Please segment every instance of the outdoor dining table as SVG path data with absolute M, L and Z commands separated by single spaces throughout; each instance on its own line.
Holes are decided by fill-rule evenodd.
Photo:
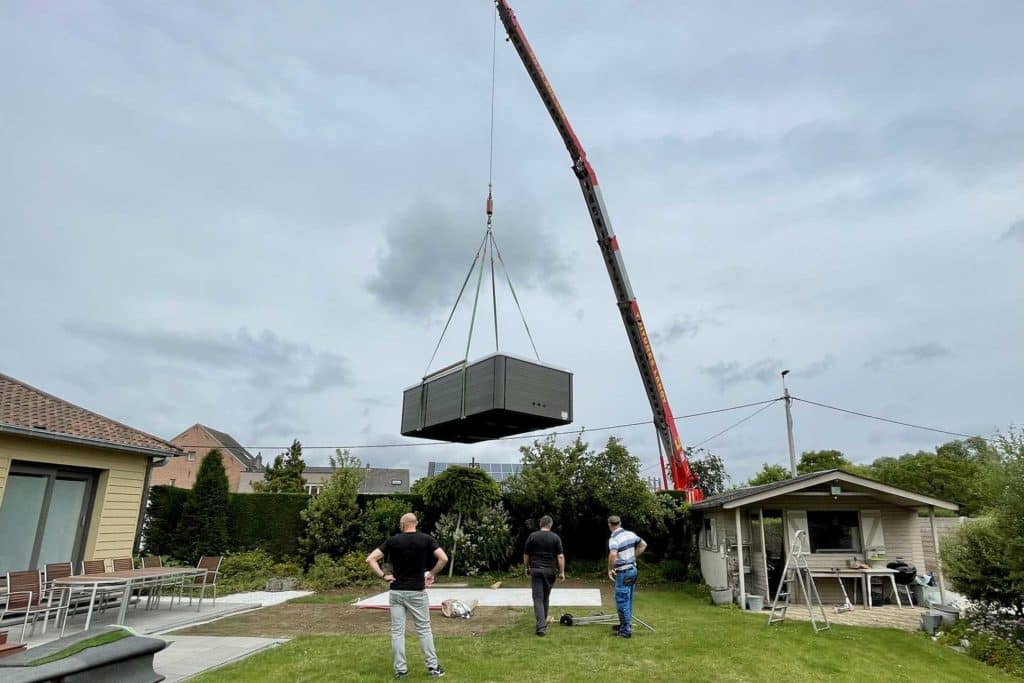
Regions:
M 84 630 L 89 628 L 97 594 L 101 589 L 108 588 L 123 587 L 123 594 L 116 624 L 123 624 L 127 616 L 127 609 L 132 590 L 149 585 L 157 585 L 168 579 L 174 578 L 205 577 L 207 570 L 193 567 L 152 567 L 90 575 L 76 575 L 52 580 L 53 585 L 65 586 L 89 592 L 90 596 Z M 205 592 L 205 579 L 200 594 L 196 610 L 200 610 Z

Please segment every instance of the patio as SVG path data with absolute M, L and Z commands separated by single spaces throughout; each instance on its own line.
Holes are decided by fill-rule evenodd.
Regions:
M 894 605 L 885 605 L 866 609 L 858 606 L 852 611 L 837 613 L 833 611 L 827 611 L 828 621 L 833 624 L 881 628 L 891 628 L 911 632 L 916 632 L 920 630 L 920 617 L 929 611 L 925 608 L 913 607 L 898 607 Z M 801 604 L 793 604 L 786 613 L 787 619 L 809 622 L 809 617 L 805 606 Z M 768 612 L 764 612 L 766 621 Z M 820 620 L 820 616 L 815 617 Z
M 202 607 L 197 613 L 194 605 L 189 609 L 187 605 L 170 607 L 170 597 L 163 597 L 160 608 L 145 609 L 145 601 L 137 607 L 133 605 L 128 606 L 126 626 L 141 635 L 159 637 L 168 642 L 168 647 L 154 657 L 155 669 L 171 683 L 185 679 L 206 670 L 232 662 L 287 641 L 283 638 L 193 636 L 161 635 L 166 633 L 269 606 L 309 594 L 304 591 L 287 591 L 274 593 L 259 592 L 235 594 L 218 598 L 216 606 L 211 600 L 204 600 Z M 26 642 L 32 648 L 57 638 L 60 632 L 50 624 L 44 636 L 41 621 Z M 91 630 L 115 624 L 119 609 L 115 606 L 93 616 Z M 78 614 L 68 623 L 67 634 L 80 631 L 84 623 L 84 614 Z M 17 626 L 9 624 L 3 628 L 20 630 L 20 622 Z

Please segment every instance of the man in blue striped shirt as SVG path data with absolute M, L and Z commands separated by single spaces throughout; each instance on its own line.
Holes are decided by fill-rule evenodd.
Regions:
M 620 516 L 613 515 L 608 518 L 608 524 L 611 535 L 609 540 L 608 577 L 615 582 L 615 599 L 620 623 L 617 628 L 613 627 L 613 635 L 625 638 L 631 638 L 632 630 L 632 610 L 633 594 L 638 574 L 636 560 L 647 548 L 646 542 L 634 533 L 622 528 Z

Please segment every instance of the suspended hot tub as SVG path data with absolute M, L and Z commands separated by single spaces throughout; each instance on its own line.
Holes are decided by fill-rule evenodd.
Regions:
M 462 443 L 475 443 L 552 427 L 566 425 L 572 423 L 572 372 L 509 355 L 496 353 L 471 363 L 460 362 L 425 377 L 422 382 L 404 390 L 401 435 Z

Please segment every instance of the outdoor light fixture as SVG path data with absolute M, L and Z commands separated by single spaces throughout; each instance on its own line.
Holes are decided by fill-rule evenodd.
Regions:
M 841 486 L 837 483 L 831 485 L 830 490 L 831 495 L 834 499 L 838 499 L 841 493 Z

